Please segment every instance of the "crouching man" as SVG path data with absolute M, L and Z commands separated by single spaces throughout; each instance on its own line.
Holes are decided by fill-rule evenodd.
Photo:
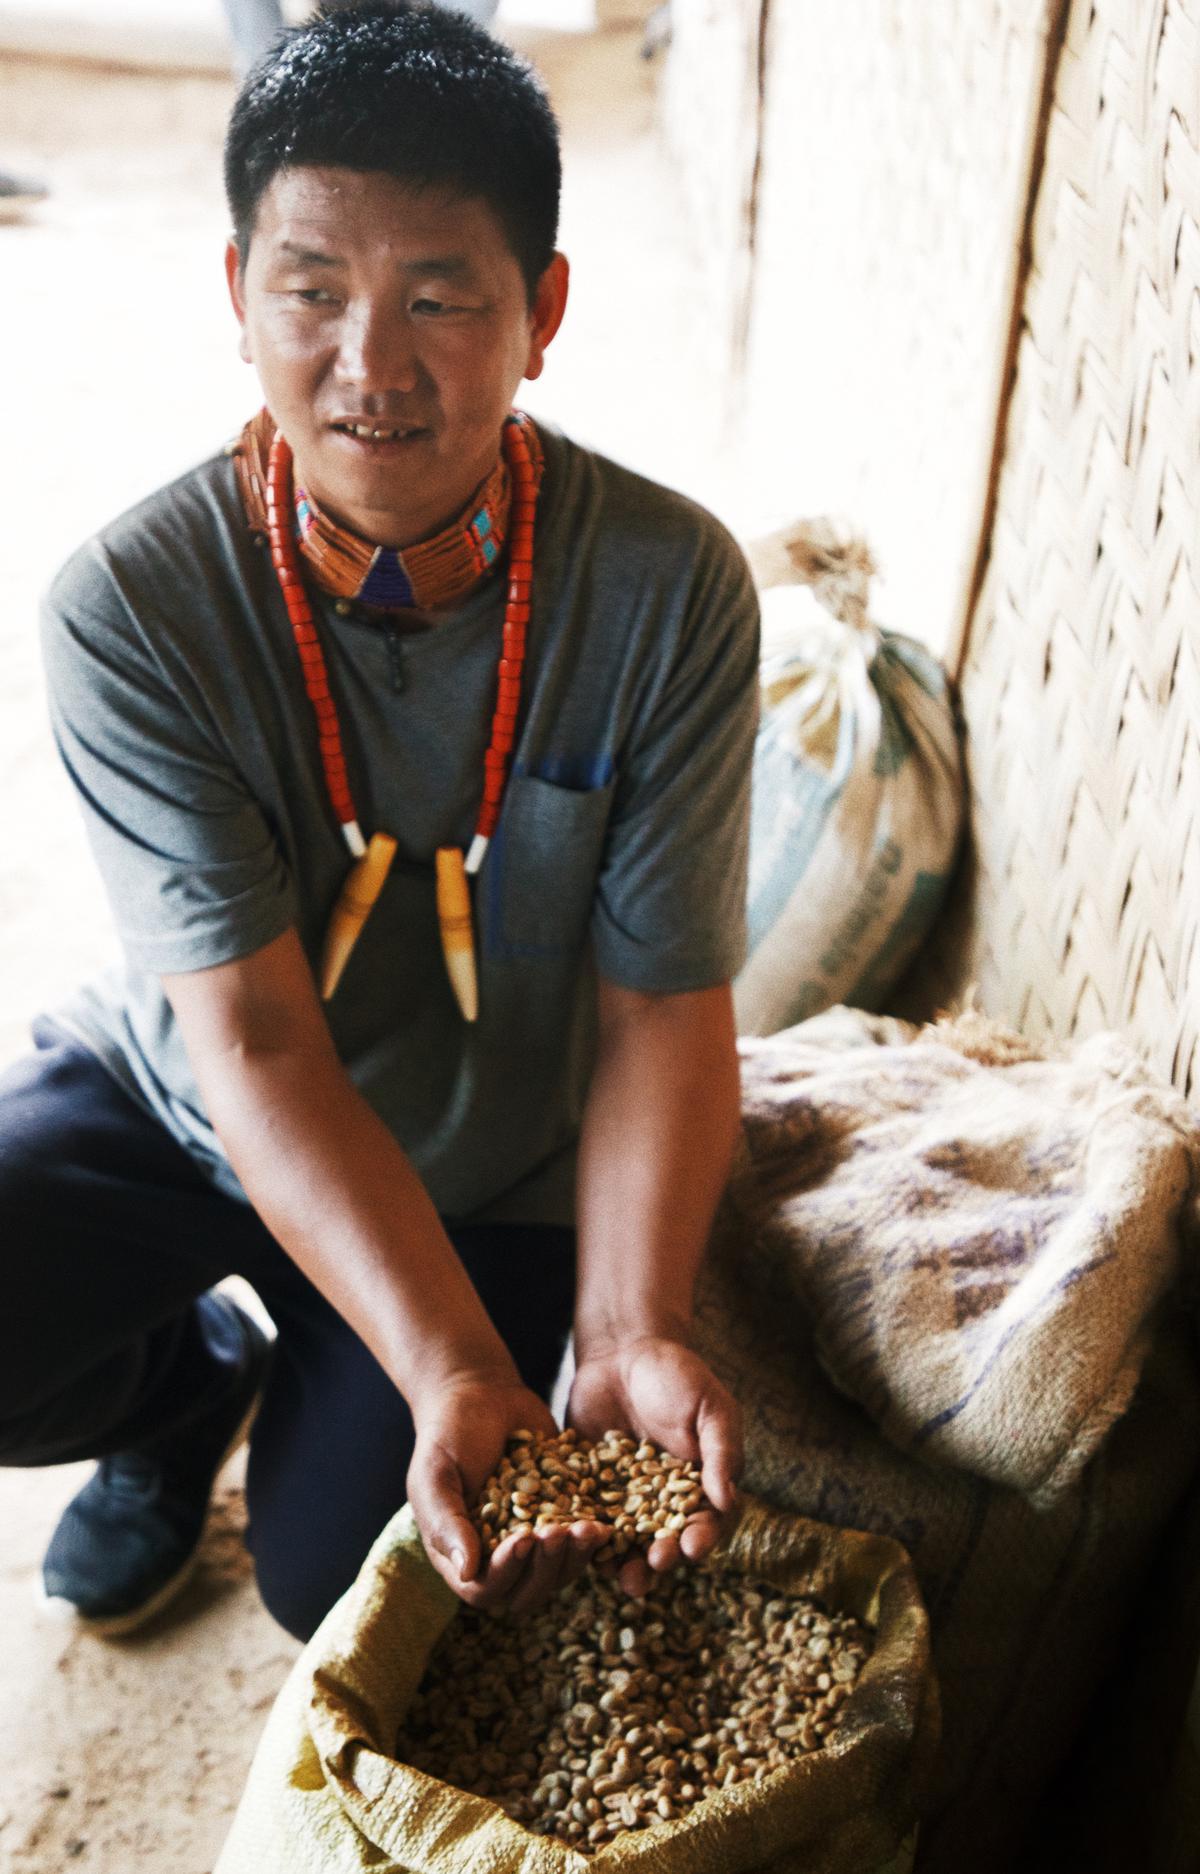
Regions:
M 45 607 L 45 647 L 54 730 L 112 901 L 128 964 L 36 1024 L 36 1051 L 0 1081 L 0 1234 L 5 1262 L 0 1463 L 100 1461 L 55 1531 L 42 1569 L 45 1599 L 99 1632 L 126 1631 L 157 1611 L 187 1579 L 215 1472 L 255 1410 L 248 1464 L 249 1539 L 265 1604 L 295 1636 L 310 1634 L 407 1494 L 434 1563 L 466 1602 L 532 1606 L 582 1569 L 604 1535 L 591 1523 L 511 1536 L 485 1564 L 466 1507 L 516 1427 L 552 1428 L 545 1399 L 572 1324 L 577 1364 L 568 1417 L 586 1435 L 620 1425 L 700 1462 L 711 1503 L 728 1507 L 740 1458 L 737 1408 L 689 1344 L 694 1276 L 737 1133 L 738 1083 L 729 982 L 742 957 L 749 765 L 755 724 L 757 612 L 743 557 L 711 516 L 512 409 L 520 380 L 538 376 L 567 304 L 568 263 L 555 249 L 560 172 L 554 116 L 530 71 L 475 24 L 439 10 L 369 0 L 292 30 L 241 91 L 227 132 L 228 290 L 265 402 L 234 444 L 107 527 L 58 576 Z M 708 1551 L 717 1531 L 709 1514 L 624 1568 L 626 1587 Z M 278 1327 L 273 1346 L 215 1284 L 233 1272 L 249 1279 Z M 622 280 L 614 313 L 654 326 L 635 281 Z

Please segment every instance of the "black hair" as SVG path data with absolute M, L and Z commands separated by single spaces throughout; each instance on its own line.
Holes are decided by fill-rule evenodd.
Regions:
M 441 185 L 489 204 L 523 273 L 529 298 L 555 250 L 561 178 L 558 126 L 544 91 L 528 65 L 467 17 L 413 0 L 359 0 L 350 6 L 321 6 L 313 19 L 289 31 L 248 76 L 234 105 L 225 142 L 225 187 L 241 264 L 245 265 L 260 200 L 277 172 L 299 166 L 335 166 L 386 173 L 418 187 Z

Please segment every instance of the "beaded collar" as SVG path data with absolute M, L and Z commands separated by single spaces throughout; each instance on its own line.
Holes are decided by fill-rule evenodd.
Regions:
M 334 598 L 388 612 L 426 612 L 458 603 L 478 587 L 500 563 L 508 533 L 512 495 L 510 468 L 502 457 L 457 518 L 434 536 L 401 551 L 373 544 L 331 518 L 300 485 L 294 489 L 297 543 L 313 583 Z M 231 448 L 248 523 L 255 534 L 267 534 L 267 466 L 276 428 L 268 410 L 262 409 L 245 426 Z M 526 426 L 536 483 L 540 482 L 543 458 L 535 427 Z M 414 618 L 395 622 L 410 629 L 425 629 L 426 620 Z
M 480 868 L 499 818 L 519 712 L 527 630 L 531 614 L 535 515 L 542 457 L 535 428 L 526 416 L 513 410 L 504 422 L 500 446 L 511 489 L 511 538 L 507 560 L 507 586 L 490 742 L 484 757 L 482 798 L 469 853 L 458 847 L 439 847 L 435 855 L 436 903 L 447 975 L 464 1018 L 473 1023 L 479 1010 L 469 878 Z M 283 597 L 310 702 L 328 797 L 353 861 L 328 926 L 319 968 L 322 999 L 331 998 L 364 924 L 388 877 L 397 841 L 379 829 L 366 841 L 357 817 L 335 699 L 301 566 L 305 535 L 298 523 L 290 446 L 281 432 L 270 443 L 264 506 L 272 563 Z

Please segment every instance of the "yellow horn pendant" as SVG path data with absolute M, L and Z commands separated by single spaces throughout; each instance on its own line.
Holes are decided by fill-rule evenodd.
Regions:
M 396 851 L 396 841 L 384 833 L 374 833 L 365 852 L 354 864 L 344 884 L 327 929 L 321 962 L 320 993 L 323 1000 L 330 1000 L 355 944 L 385 882 Z
M 437 907 L 443 952 L 448 976 L 464 1019 L 474 1023 L 478 1014 L 478 992 L 470 897 L 463 852 L 456 847 L 438 849 L 436 855 Z

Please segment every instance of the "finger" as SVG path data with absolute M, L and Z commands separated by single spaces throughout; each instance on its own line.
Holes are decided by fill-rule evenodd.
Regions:
M 703 1512 L 689 1519 L 679 1538 L 681 1552 L 689 1563 L 699 1563 L 717 1546 L 721 1532 L 720 1519 L 710 1512 Z
M 721 1512 L 731 1511 L 736 1501 L 736 1480 L 741 1470 L 743 1454 L 740 1412 L 735 1401 L 722 1389 L 707 1397 L 699 1415 L 697 1429 L 700 1447 L 702 1488 L 709 1501 Z
M 465 1590 L 460 1590 L 461 1597 L 471 1606 L 486 1609 L 495 1609 L 505 1605 L 515 1586 L 521 1580 L 533 1543 L 532 1535 L 522 1532 L 496 1550 L 480 1577 Z
M 543 1599 L 551 1599 L 563 1588 L 572 1577 L 572 1568 L 576 1552 L 569 1528 L 560 1525 L 552 1532 L 558 1540 L 546 1559 Z
M 677 1565 L 680 1559 L 680 1539 L 673 1533 L 664 1533 L 655 1537 L 649 1548 L 646 1559 L 650 1570 L 655 1573 L 665 1572 Z
M 472 1578 L 464 1580 L 459 1574 L 455 1565 L 447 1561 L 436 1552 L 430 1552 L 430 1558 L 436 1570 L 460 1599 L 471 1608 L 482 1608 L 492 1605 L 496 1595 L 490 1566 L 485 1567 Z
M 569 1542 L 568 1531 L 558 1524 L 538 1534 L 529 1555 L 524 1573 L 510 1597 L 508 1604 L 513 1612 L 520 1614 L 535 1610 L 552 1598 L 562 1584 L 562 1573 Z
M 654 1576 L 644 1556 L 639 1554 L 628 1557 L 621 1565 L 618 1576 L 618 1583 L 623 1593 L 632 1598 L 642 1598 L 653 1584 Z
M 533 1532 L 522 1530 L 506 1536 L 493 1553 L 482 1577 L 471 1585 L 474 1591 L 470 1594 L 462 1593 L 462 1597 L 473 1607 L 495 1608 L 506 1604 L 523 1578 L 534 1544 Z
M 415 1460 L 409 1472 L 407 1493 L 416 1517 L 426 1551 L 444 1577 L 454 1588 L 477 1577 L 482 1557 L 482 1547 L 478 1534 L 467 1515 L 461 1478 L 457 1467 L 447 1455 L 439 1451 L 423 1461 Z
M 527 1563 L 534 1552 L 536 1540 L 531 1530 L 521 1530 L 506 1536 L 494 1551 L 488 1573 L 490 1584 L 500 1596 L 508 1596 L 523 1577 Z
M 604 1544 L 610 1532 L 594 1521 L 580 1520 L 570 1525 L 568 1531 L 569 1540 L 563 1563 L 563 1585 L 579 1578 L 592 1563 L 597 1550 Z

